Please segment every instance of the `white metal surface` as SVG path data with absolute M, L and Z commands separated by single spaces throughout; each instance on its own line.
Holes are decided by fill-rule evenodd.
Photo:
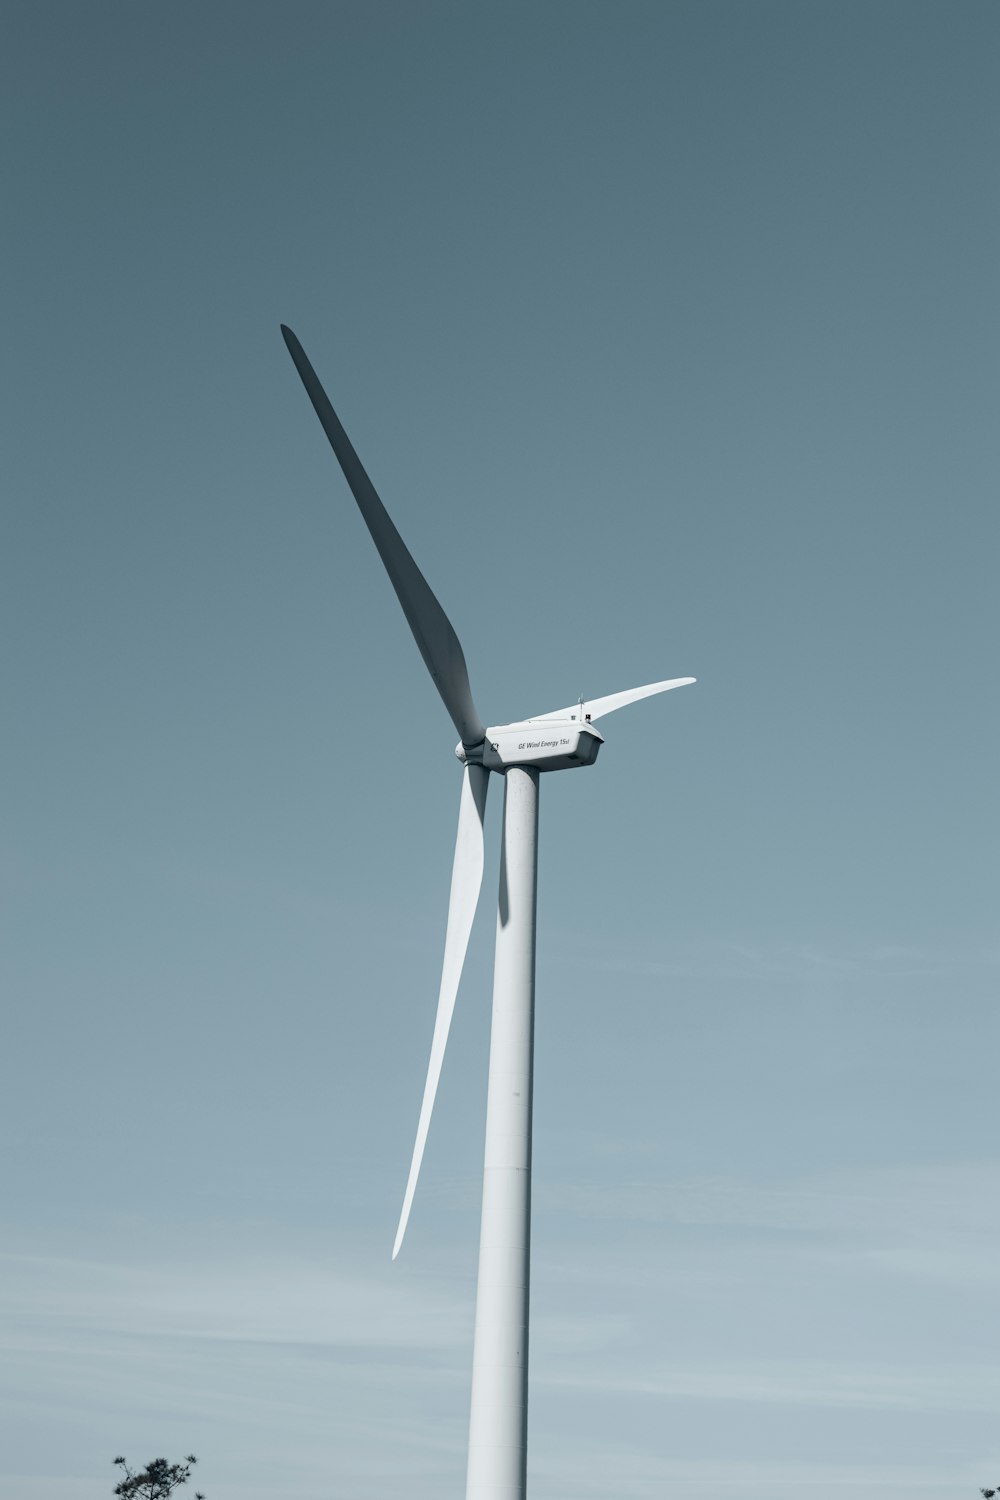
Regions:
M 410 1169 L 392 1254 L 395 1260 L 403 1241 L 422 1160 L 448 1036 L 470 935 L 480 895 L 484 863 L 484 820 L 489 774 L 482 766 L 473 764 L 464 768 L 440 988 L 429 1064 Z
M 526 1489 L 530 1193 L 538 800 L 538 769 L 511 768 L 505 778 L 503 842 L 497 924 L 478 1286 L 477 1292 L 466 1500 L 524 1500 Z
M 541 720 L 574 720 L 593 721 L 635 701 L 695 682 L 694 677 L 684 677 L 650 684 L 600 698 L 581 702 L 531 718 L 525 722 L 532 725 Z
M 591 725 L 552 721 L 525 722 L 518 724 L 488 728 L 482 752 L 483 764 L 491 770 L 502 771 L 513 765 L 534 765 L 540 770 L 560 770 L 593 764 L 604 737 Z
M 486 730 L 472 700 L 464 654 L 456 633 L 392 523 L 295 335 L 283 327 L 285 342 L 379 552 L 425 663 L 462 740 L 456 752 L 465 766 L 442 975 L 430 1061 L 411 1166 L 392 1258 L 398 1253 L 412 1203 L 483 872 L 483 818 L 490 771 L 505 774 L 504 832 L 496 947 L 484 1180 L 471 1406 L 467 1500 L 525 1500 L 526 1474 L 530 1192 L 538 780 L 540 772 L 593 763 L 603 739 L 591 722 L 639 699 L 692 683 L 693 677 L 667 680 Z

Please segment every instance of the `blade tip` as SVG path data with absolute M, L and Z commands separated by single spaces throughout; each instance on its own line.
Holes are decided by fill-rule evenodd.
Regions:
M 403 1212 L 398 1223 L 391 1258 L 394 1263 L 402 1247 L 408 1223 L 409 1213 L 409 1205 L 407 1204 L 404 1208 Z

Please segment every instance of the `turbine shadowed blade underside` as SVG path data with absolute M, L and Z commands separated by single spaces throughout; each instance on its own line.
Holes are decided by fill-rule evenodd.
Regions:
M 299 341 L 291 330 L 282 324 L 281 331 L 290 354 L 349 485 L 388 574 L 425 663 L 464 745 L 471 747 L 482 743 L 486 730 L 472 700 L 467 667 L 460 642 L 448 618 L 407 549 L 365 471 Z
M 392 1255 L 395 1260 L 403 1241 L 421 1165 L 456 998 L 481 888 L 484 863 L 484 820 L 489 773 L 482 765 L 472 764 L 464 768 L 441 981 L 431 1052 L 412 1159 Z

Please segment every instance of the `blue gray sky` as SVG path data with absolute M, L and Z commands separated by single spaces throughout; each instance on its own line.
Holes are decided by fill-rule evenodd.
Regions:
M 4 987 L 0 1500 L 98 1500 L 112 1489 L 111 1457 L 196 1452 L 209 1500 L 431 1500 L 463 1493 L 493 922 L 488 878 L 406 1248 L 389 1264 L 433 1022 L 458 790 L 453 734 L 279 337 L 280 320 L 298 332 L 386 503 L 464 640 L 477 701 L 491 723 L 671 675 L 696 674 L 699 685 L 615 715 L 596 769 L 542 783 L 530 1488 L 533 1500 L 951 1499 L 1000 1478 L 998 1324 L 996 627 L 1000 16 L 991 3 L 298 3 L 7 3 L 0 54 L 4 221 L 3 820 Z

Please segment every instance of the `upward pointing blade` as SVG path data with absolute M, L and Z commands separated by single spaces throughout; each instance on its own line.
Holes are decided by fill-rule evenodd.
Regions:
M 407 549 L 365 471 L 299 341 L 288 327 L 281 325 L 285 343 L 333 449 L 392 582 L 423 659 L 464 744 L 469 747 L 482 743 L 486 731 L 473 702 L 464 654 L 453 627 Z
M 395 1260 L 403 1241 L 424 1151 L 444 1054 L 465 957 L 481 888 L 484 862 L 484 840 L 483 827 L 489 772 L 480 765 L 466 765 L 463 778 L 441 982 L 430 1059 L 411 1164 L 392 1255 Z

